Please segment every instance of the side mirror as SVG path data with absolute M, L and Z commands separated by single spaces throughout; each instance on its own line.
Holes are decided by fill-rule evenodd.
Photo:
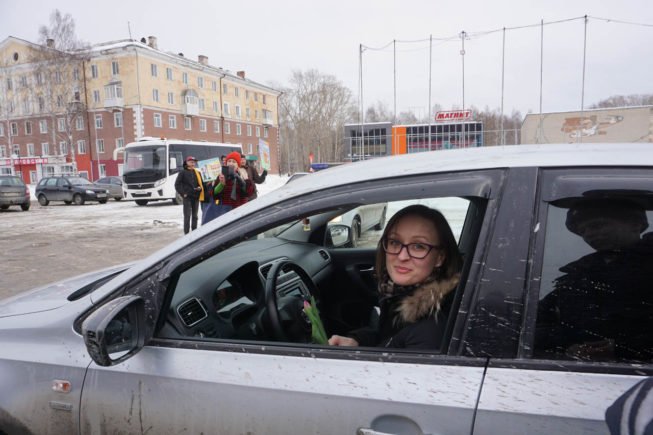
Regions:
M 145 319 L 144 300 L 140 297 L 131 295 L 117 298 L 103 305 L 89 316 L 82 324 L 82 332 L 88 353 L 99 366 L 111 366 L 119 363 L 129 358 L 138 352 L 144 345 Z
M 177 163 L 176 158 L 172 157 L 170 157 L 169 166 L 171 170 L 177 168 Z
M 340 224 L 333 224 L 328 226 L 326 234 L 325 246 L 331 248 L 336 248 L 345 247 L 351 243 L 351 231 L 349 226 Z

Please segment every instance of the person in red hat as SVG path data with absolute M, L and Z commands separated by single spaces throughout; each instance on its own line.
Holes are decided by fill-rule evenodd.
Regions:
M 214 196 L 220 199 L 222 204 L 234 208 L 246 203 L 253 190 L 251 181 L 243 177 L 239 170 L 241 163 L 241 155 L 237 152 L 232 152 L 226 156 L 226 165 L 229 169 L 228 174 L 218 177 L 218 183 L 214 189 Z
M 195 167 L 197 160 L 192 156 L 188 156 L 185 160 L 183 170 L 179 172 L 175 184 L 175 189 L 183 198 L 184 234 L 197 228 L 199 203 L 204 200 L 204 189 L 201 174 Z

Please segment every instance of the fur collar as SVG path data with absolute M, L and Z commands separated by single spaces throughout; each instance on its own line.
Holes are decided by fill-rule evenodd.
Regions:
M 403 299 L 397 308 L 397 312 L 402 322 L 409 323 L 413 323 L 428 315 L 437 313 L 440 309 L 441 302 L 445 296 L 455 289 L 459 282 L 460 275 L 456 274 L 450 278 L 438 281 L 433 281 L 425 284 L 417 288 L 409 295 L 403 298 Z

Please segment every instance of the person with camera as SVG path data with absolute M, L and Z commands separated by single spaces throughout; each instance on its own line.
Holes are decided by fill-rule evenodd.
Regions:
M 199 203 L 204 200 L 204 189 L 201 174 L 195 167 L 197 160 L 192 156 L 188 156 L 185 160 L 183 170 L 179 172 L 175 184 L 175 189 L 183 198 L 184 234 L 197 228 Z

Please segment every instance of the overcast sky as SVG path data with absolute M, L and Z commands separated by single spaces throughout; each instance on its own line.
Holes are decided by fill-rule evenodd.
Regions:
M 380 47 L 390 44 L 385 50 L 365 50 L 363 56 L 363 99 L 365 106 L 381 101 L 394 111 L 393 41 L 425 40 L 418 43 L 396 42 L 396 112 L 412 110 L 420 117 L 426 113 L 429 100 L 429 35 L 433 36 L 431 101 L 447 109 L 463 105 L 463 81 L 460 38 L 454 38 L 463 30 L 471 35 L 465 42 L 464 106 L 500 108 L 501 102 L 502 31 L 486 34 L 480 32 L 572 19 L 585 16 L 644 24 L 630 25 L 590 18 L 587 29 L 587 47 L 585 85 L 585 106 L 611 95 L 653 93 L 653 4 L 652 0 L 591 1 L 579 0 L 515 1 L 355 0 L 305 1 L 231 1 L 187 0 L 175 2 L 144 0 L 93 2 L 78 0 L 0 0 L 0 39 L 10 36 L 37 41 L 39 24 L 48 24 L 51 11 L 55 8 L 72 15 L 76 22 L 78 38 L 93 43 L 130 38 L 138 39 L 151 35 L 157 36 L 159 48 L 195 59 L 200 54 L 208 55 L 210 64 L 234 71 L 246 70 L 248 78 L 267 84 L 287 84 L 293 70 L 315 69 L 335 76 L 359 98 L 359 46 Z M 578 110 L 581 104 L 584 27 L 582 18 L 544 26 L 542 111 Z M 513 110 L 538 112 L 540 105 L 540 27 L 506 30 L 504 105 L 506 114 Z

